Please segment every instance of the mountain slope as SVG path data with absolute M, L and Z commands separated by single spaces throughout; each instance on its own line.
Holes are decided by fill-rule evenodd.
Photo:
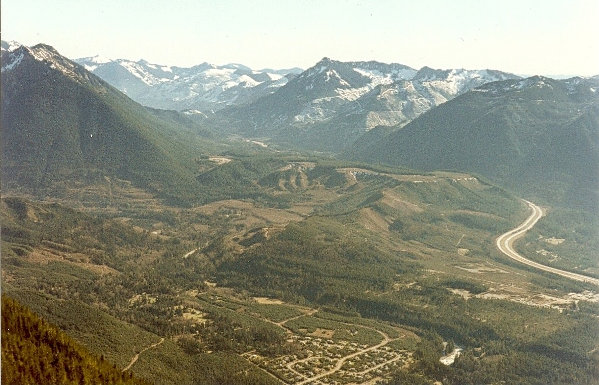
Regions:
M 74 60 L 142 105 L 157 108 L 208 112 L 218 110 L 230 105 L 238 105 L 248 103 L 262 96 L 268 95 L 288 82 L 289 78 L 302 71 L 296 68 L 287 70 L 265 70 L 255 71 L 243 65 L 231 64 L 220 66 L 204 63 L 188 68 L 153 64 L 144 60 L 134 61 L 123 59 L 111 60 L 96 56 Z
M 376 143 L 357 150 L 357 158 L 424 169 L 454 169 L 479 173 L 524 192 L 563 203 L 570 199 L 572 203 L 597 205 L 597 193 L 599 185 L 599 94 L 599 82 L 595 79 L 574 78 L 562 81 L 539 77 L 533 77 L 522 80 L 511 80 L 487 84 L 430 111 L 406 126 L 393 132 Z
M 114 176 L 131 181 L 137 186 L 169 196 L 190 194 L 194 186 L 193 172 L 188 168 L 193 153 L 192 148 L 202 143 L 198 135 L 199 129 L 183 119 L 176 120 L 147 110 L 77 64 L 63 57 L 50 46 L 40 44 L 31 48 L 22 46 L 15 50 L 2 52 L 2 182 L 6 188 L 26 187 L 32 189 L 56 185 L 68 180 L 88 183 L 104 176 Z
M 377 126 L 403 125 L 424 112 L 474 87 L 493 81 L 517 77 L 500 71 L 436 70 L 425 67 L 419 71 L 400 64 L 387 64 L 375 62 L 341 62 L 325 58 L 292 80 L 273 94 L 260 99 L 250 105 L 222 110 L 217 115 L 216 124 L 220 126 L 228 125 L 245 135 L 271 138 L 275 141 L 302 148 L 332 151 L 338 151 L 353 143 L 355 139 L 365 132 Z
M 147 384 L 149 383 L 133 377 L 130 372 L 125 373 L 115 367 L 110 362 L 92 355 L 71 338 L 52 325 L 46 322 L 28 309 L 16 301 L 3 295 L 2 300 L 2 383 L 7 384 L 59 383 L 64 384 Z

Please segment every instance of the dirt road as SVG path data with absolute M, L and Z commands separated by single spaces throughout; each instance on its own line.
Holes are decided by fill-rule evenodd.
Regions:
M 153 344 L 145 348 L 135 355 L 132 359 L 128 366 L 123 369 L 122 372 L 124 372 L 130 369 L 135 363 L 139 358 L 139 355 L 148 350 L 156 347 L 164 342 L 165 338 L 161 338 L 159 342 Z

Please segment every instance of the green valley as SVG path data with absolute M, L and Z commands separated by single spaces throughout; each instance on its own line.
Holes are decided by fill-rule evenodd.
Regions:
M 431 385 L 494 384 L 599 384 L 599 288 L 591 281 L 574 280 L 524 264 L 505 250 L 511 247 L 531 261 L 594 278 L 599 278 L 596 205 L 597 115 L 596 79 L 555 80 L 537 77 L 523 79 L 495 71 L 444 71 L 368 62 L 345 63 L 325 59 L 254 103 L 222 108 L 212 115 L 145 108 L 47 45 L 2 50 L 2 199 L 0 203 L 3 307 L 2 383 L 147 383 L 172 385 L 263 384 L 426 384 Z M 198 66 L 223 79 L 234 73 L 244 79 L 241 88 L 254 84 L 238 65 L 227 69 Z M 446 88 L 458 76 L 469 81 L 448 93 Z M 347 149 L 342 155 L 312 151 L 333 149 Z M 370 115 L 358 101 L 367 102 L 378 112 Z M 518 228 L 527 230 L 519 240 L 509 241 Z M 469 90 L 487 79 L 501 80 Z M 541 207 L 545 216 L 530 215 Z
M 22 302 L 93 350 L 125 368 L 136 353 L 141 353 L 130 369 L 135 375 L 157 383 L 282 383 L 386 381 L 407 377 L 452 383 L 476 383 L 476 377 L 509 381 L 515 374 L 491 369 L 510 364 L 529 383 L 540 383 L 551 376 L 563 375 L 592 383 L 597 307 L 592 286 L 529 270 L 503 257 L 494 247 L 495 237 L 520 223 L 527 215 L 526 207 L 506 191 L 468 174 L 415 172 L 286 155 L 250 158 L 228 154 L 229 162 L 201 170 L 207 203 L 185 208 L 165 205 L 159 201 L 122 197 L 113 213 L 88 205 L 85 213 L 65 207 L 77 203 L 64 198 L 61 204 L 37 203 L 14 197 L 3 199 L 3 291 Z M 459 345 L 465 350 L 451 367 L 438 362 L 444 353 L 443 341 Z M 524 363 L 532 357 L 545 369 L 541 378 Z M 224 189 L 219 181 L 230 179 L 235 183 Z

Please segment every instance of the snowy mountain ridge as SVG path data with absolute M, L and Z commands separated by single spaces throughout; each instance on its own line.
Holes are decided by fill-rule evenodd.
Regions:
M 513 79 L 503 82 L 489 83 L 471 90 L 475 92 L 488 93 L 492 95 L 503 95 L 508 93 L 519 92 L 534 89 L 541 91 L 545 89 L 552 90 L 555 88 L 562 88 L 566 95 L 585 97 L 589 100 L 594 97 L 597 90 L 597 77 L 583 78 L 585 77 L 574 77 L 567 79 L 558 80 L 542 76 L 533 76 L 523 79 Z
M 14 70 L 26 60 L 33 60 L 46 63 L 51 68 L 59 71 L 68 77 L 80 83 L 88 81 L 90 77 L 88 72 L 83 68 L 77 64 L 59 54 L 53 47 L 45 44 L 38 44 L 32 47 L 28 47 L 23 45 L 13 44 L 2 44 L 2 65 L 1 72 L 5 72 Z
M 502 80 L 518 78 L 514 75 L 492 70 L 469 70 L 461 69 L 437 70 L 427 67 L 418 70 L 399 64 L 386 64 L 374 62 L 357 62 L 341 63 L 325 58 L 320 63 L 300 76 L 298 80 L 303 76 L 315 78 L 319 73 L 326 73 L 325 83 L 330 81 L 331 74 L 338 77 L 339 86 L 334 89 L 334 93 L 315 99 L 298 114 L 293 117 L 293 122 L 313 122 L 316 115 L 321 120 L 328 118 L 326 104 L 337 98 L 354 103 L 339 111 L 335 111 L 331 116 L 340 112 L 352 115 L 366 114 L 365 126 L 367 130 L 379 125 L 389 126 L 407 122 L 429 109 L 447 101 L 462 93 L 486 83 Z M 349 82 L 340 77 L 335 67 L 346 65 L 367 82 L 355 84 L 353 88 Z M 381 108 L 364 108 L 378 103 Z
M 508 79 L 521 79 L 515 75 L 493 70 L 475 70 L 457 69 L 441 70 L 424 67 L 419 70 L 397 63 L 387 64 L 373 61 L 363 62 L 343 62 L 330 59 L 325 57 L 272 94 L 261 98 L 250 104 L 221 110 L 215 115 L 215 126 L 227 126 L 243 135 L 264 138 L 271 138 L 275 141 L 318 150 L 337 151 L 353 143 L 358 137 L 378 126 L 391 127 L 401 127 L 427 111 L 470 90 L 487 83 Z
M 204 63 L 191 67 L 179 67 L 151 63 L 145 60 L 110 59 L 94 56 L 75 60 L 91 72 L 97 75 L 140 103 L 155 108 L 209 112 L 218 110 L 228 106 L 248 103 L 261 96 L 267 95 L 287 83 L 289 78 L 302 71 L 298 69 L 282 70 L 263 70 L 257 71 L 240 64 L 228 64 L 220 66 Z
M 139 103 L 150 107 L 183 111 L 202 111 L 204 115 L 232 106 L 240 106 L 252 103 L 279 90 L 293 80 L 299 84 L 293 87 L 294 100 L 304 100 L 299 108 L 295 107 L 292 116 L 287 116 L 290 111 L 285 112 L 273 121 L 304 125 L 324 122 L 340 114 L 366 114 L 364 125 L 367 130 L 379 125 L 392 125 L 409 121 L 421 113 L 466 91 L 488 82 L 518 77 L 497 71 L 456 69 L 439 71 L 425 66 L 419 70 L 397 63 L 387 64 L 374 61 L 344 62 L 324 58 L 306 71 L 295 68 L 284 70 L 253 70 L 241 64 L 228 64 L 219 66 L 208 63 L 187 67 L 170 66 L 152 63 L 145 60 L 111 59 L 97 55 L 74 60 Z M 13 52 L 19 47 L 19 43 L 2 41 L 2 51 Z M 365 111 L 364 106 L 373 104 L 372 97 L 379 101 L 380 109 Z

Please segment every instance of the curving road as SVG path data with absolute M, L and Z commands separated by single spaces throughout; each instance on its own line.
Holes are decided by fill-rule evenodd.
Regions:
M 543 271 L 549 272 L 574 280 L 593 284 L 599 286 L 599 279 L 563 270 L 548 266 L 529 260 L 521 255 L 513 249 L 513 243 L 534 226 L 543 215 L 542 209 L 531 202 L 525 201 L 532 210 L 532 214 L 520 225 L 514 229 L 509 231 L 497 238 L 496 243 L 497 248 L 504 254 L 513 259 L 519 262 Z
M 145 348 L 138 353 L 134 355 L 131 361 L 127 367 L 122 370 L 122 372 L 124 372 L 130 369 L 136 362 L 139 358 L 139 355 L 148 350 L 156 347 L 161 344 L 165 341 L 165 338 L 161 338 L 159 342 L 153 344 Z

